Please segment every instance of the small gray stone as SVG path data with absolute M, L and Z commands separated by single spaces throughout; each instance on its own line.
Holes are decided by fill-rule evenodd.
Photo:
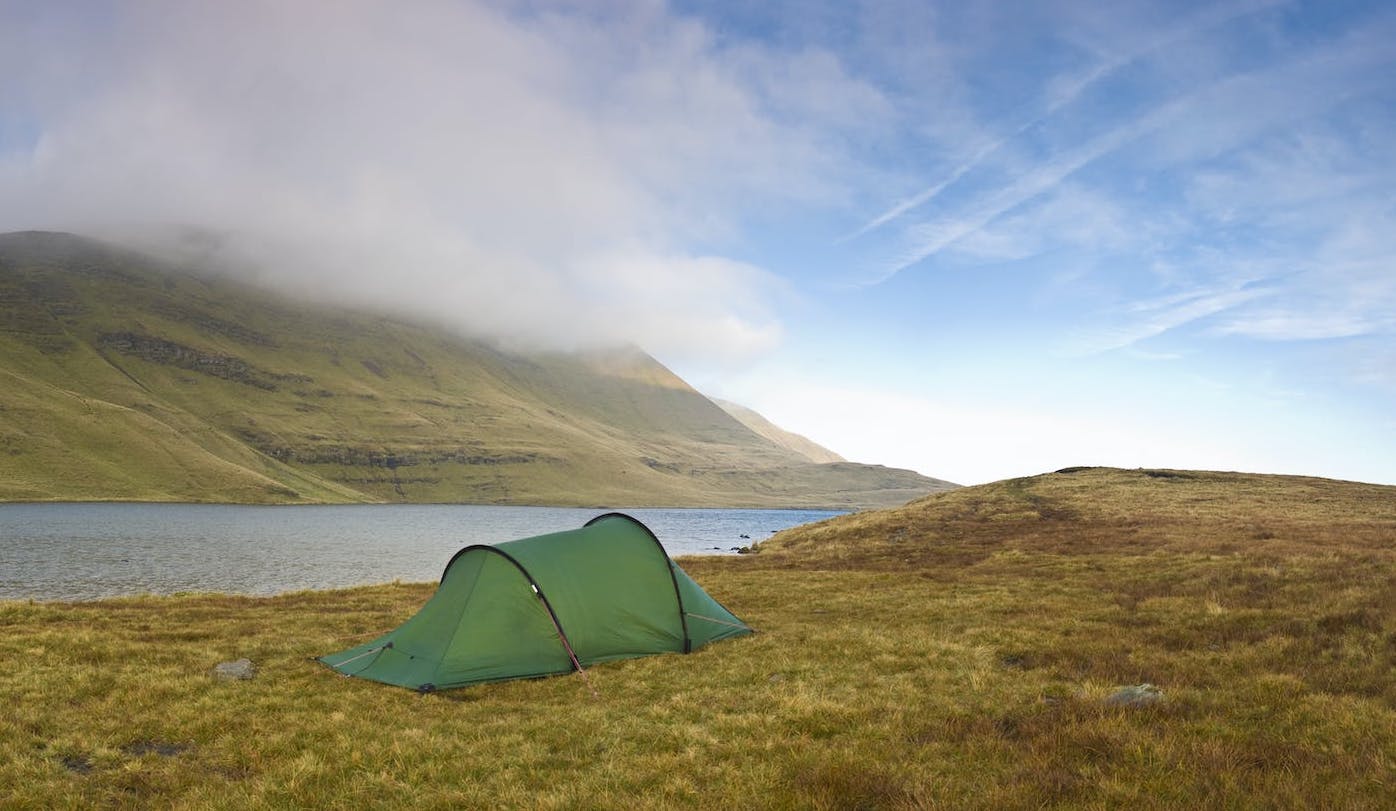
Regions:
M 1106 706 L 1142 707 L 1154 705 L 1164 700 L 1164 694 L 1158 687 L 1148 683 L 1122 687 L 1105 699 Z
M 215 667 L 214 672 L 215 677 L 221 680 L 249 680 L 254 677 L 256 670 L 255 666 L 249 659 L 243 658 L 233 661 L 220 663 Z

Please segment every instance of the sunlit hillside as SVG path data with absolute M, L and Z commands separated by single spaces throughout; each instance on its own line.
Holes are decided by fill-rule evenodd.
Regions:
M 0 500 L 413 501 L 581 505 L 862 506 L 895 504 L 950 485 L 909 471 L 848 463 L 822 464 L 758 435 L 639 349 L 577 353 L 508 351 L 488 342 L 421 325 L 278 297 L 72 235 L 30 232 L 0 235 Z
M 763 546 L 763 550 L 799 565 L 812 566 L 844 561 L 864 567 L 947 564 L 958 568 L 1026 555 L 1233 555 L 1249 557 L 1396 552 L 1396 487 L 1304 477 L 1173 470 L 1126 470 L 1086 467 L 983 485 L 930 496 L 897 508 L 853 515 L 785 532 Z

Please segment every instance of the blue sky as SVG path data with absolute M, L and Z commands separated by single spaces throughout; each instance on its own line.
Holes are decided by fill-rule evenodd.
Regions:
M 1396 482 L 1396 7 L 1377 2 L 689 3 L 271 3 L 0 3 L 0 228 L 64 228 L 140 240 L 167 239 L 172 225 L 214 233 L 219 254 L 268 284 L 421 314 L 526 345 L 577 346 L 633 340 L 710 394 L 740 401 L 850 457 L 971 483 L 1083 464 L 1238 469 Z

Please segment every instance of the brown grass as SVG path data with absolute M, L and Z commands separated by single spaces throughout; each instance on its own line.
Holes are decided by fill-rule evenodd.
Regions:
M 937 496 L 895 511 L 856 515 L 781 534 L 743 558 L 685 560 L 695 579 L 762 633 L 695 652 L 598 666 L 588 673 L 599 699 L 575 676 L 483 686 L 427 696 L 337 676 L 308 658 L 393 626 L 421 606 L 431 586 L 397 585 L 261 599 L 198 595 L 74 604 L 0 603 L 0 700 L 0 807 L 234 807 L 301 806 L 592 808 L 1386 808 L 1396 792 L 1396 491 L 1390 488 L 1278 477 L 1088 470 L 1007 482 Z M 1163 703 L 1133 710 L 1104 704 L 1114 688 L 1145 681 L 1164 691 Z M 254 681 L 219 684 L 208 673 L 217 662 L 241 656 L 260 665 Z

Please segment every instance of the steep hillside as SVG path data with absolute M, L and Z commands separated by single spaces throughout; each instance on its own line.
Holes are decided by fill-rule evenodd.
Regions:
M 583 354 L 506 352 L 488 343 L 392 319 L 297 303 L 72 235 L 28 232 L 0 236 L 0 463 L 0 500 L 86 499 L 264 501 L 421 501 L 627 505 L 862 506 L 896 503 L 949 485 L 906 471 L 851 464 L 821 465 L 761 437 L 639 350 Z
M 714 399 L 717 405 L 748 428 L 779 446 L 792 451 L 815 463 L 834 463 L 846 461 L 843 457 L 801 435 L 787 431 L 772 423 L 756 411 L 735 403 Z

